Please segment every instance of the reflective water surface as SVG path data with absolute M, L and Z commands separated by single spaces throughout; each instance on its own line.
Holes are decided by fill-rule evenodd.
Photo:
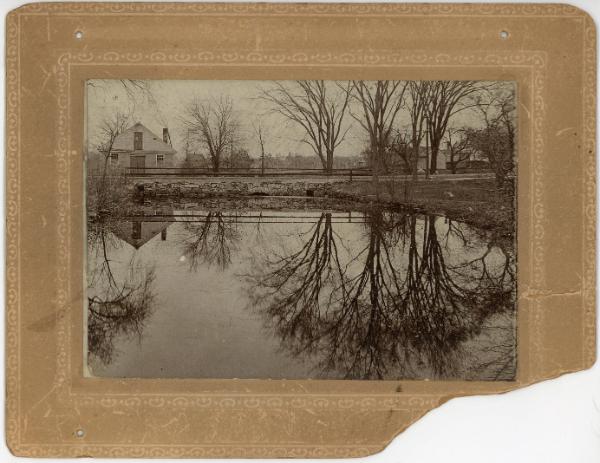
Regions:
M 93 218 L 88 221 L 88 364 L 92 375 L 124 377 L 399 379 L 514 379 L 516 366 L 515 306 L 516 286 L 513 241 L 496 238 L 482 231 L 442 217 L 381 210 L 353 211 L 324 209 L 235 211 L 182 207 L 154 214 L 115 220 Z

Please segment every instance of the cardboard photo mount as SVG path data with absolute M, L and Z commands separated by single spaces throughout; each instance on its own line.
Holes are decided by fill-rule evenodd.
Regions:
M 557 4 L 357 4 L 41 3 L 26 5 L 8 14 L 6 59 L 7 303 L 7 442 L 14 455 L 66 457 L 346 457 L 376 454 L 413 421 L 453 397 L 504 392 L 591 366 L 595 359 L 595 176 L 596 33 L 592 19 L 578 8 Z M 85 225 L 84 182 L 84 81 L 91 79 L 370 79 L 515 80 L 518 87 L 518 368 L 516 381 L 349 381 L 138 379 L 83 378 L 83 347 Z

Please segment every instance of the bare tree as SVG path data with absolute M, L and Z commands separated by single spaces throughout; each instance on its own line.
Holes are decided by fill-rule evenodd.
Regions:
M 121 88 L 128 103 L 128 115 L 131 120 L 140 105 L 147 105 L 152 109 L 154 117 L 165 127 L 168 125 L 166 119 L 162 113 L 160 104 L 157 101 L 152 90 L 152 81 L 137 79 L 127 79 L 111 80 L 93 79 L 87 81 L 87 87 L 94 92 L 102 92 L 110 94 L 112 96 L 116 90 L 115 86 Z
M 129 117 L 123 113 L 117 112 L 112 117 L 104 119 L 101 124 L 99 129 L 100 139 L 96 147 L 103 157 L 102 171 L 99 179 L 94 175 L 90 175 L 87 181 L 88 191 L 90 195 L 90 201 L 95 200 L 96 212 L 101 213 L 118 210 L 119 194 L 123 184 L 122 179 L 116 179 L 111 174 L 110 179 L 108 173 L 110 160 L 113 154 L 113 148 L 116 138 L 127 129 L 129 122 Z
M 446 143 L 449 156 L 447 163 L 449 166 L 452 173 L 456 174 L 459 166 L 469 160 L 471 153 L 471 151 L 466 133 L 464 129 L 456 129 L 448 128 L 446 131 Z
M 130 120 L 129 116 L 121 112 L 117 112 L 111 118 L 107 118 L 102 121 L 99 132 L 100 132 L 100 141 L 96 148 L 104 157 L 104 173 L 106 173 L 109 160 L 113 151 L 113 146 L 117 137 L 127 129 Z
M 351 114 L 369 135 L 370 149 L 370 158 L 374 185 L 378 184 L 380 165 L 381 161 L 385 156 L 394 124 L 394 122 L 404 103 L 404 96 L 407 86 L 407 82 L 401 81 L 383 81 L 352 81 L 352 96 L 359 104 L 362 110 L 362 114 Z
M 506 187 L 505 180 L 514 174 L 515 162 L 515 116 L 516 110 L 514 88 L 507 89 L 500 87 L 491 93 L 489 99 L 478 98 L 477 103 L 477 108 L 485 125 L 480 129 L 469 128 L 465 131 L 470 145 L 473 149 L 483 154 L 488 160 L 494 172 L 498 189 L 502 190 Z M 514 181 L 509 183 L 509 193 L 513 194 Z
M 293 84 L 278 82 L 273 82 L 274 88 L 261 91 L 261 98 L 273 105 L 273 110 L 301 127 L 305 133 L 305 137 L 302 141 L 310 146 L 321 161 L 324 170 L 329 173 L 332 171 L 335 150 L 343 141 L 348 129 L 343 130 L 344 117 L 348 108 L 350 83 L 342 85 L 343 92 L 333 92 L 325 81 L 321 80 L 297 81 Z
M 265 170 L 265 157 L 266 159 L 265 150 L 265 145 L 266 131 L 263 126 L 262 120 L 259 119 L 258 121 L 253 123 L 253 127 L 254 131 L 259 143 L 261 151 L 260 160 L 261 158 L 261 175 L 264 176 Z
M 400 129 L 395 129 L 393 133 L 389 147 L 390 155 L 401 158 L 404 173 L 412 172 L 412 150 L 410 145 L 411 137 L 407 132 Z
M 187 128 L 206 146 L 214 172 L 219 172 L 222 159 L 228 148 L 232 148 L 235 142 L 239 126 L 235 116 L 232 99 L 228 97 L 221 96 L 217 99 L 204 99 L 195 98 L 185 109 L 185 115 L 183 121 Z
M 429 141 L 431 146 L 430 173 L 435 173 L 437 170 L 437 162 L 439 150 L 450 120 L 457 113 L 473 106 L 473 103 L 469 97 L 475 94 L 486 90 L 487 87 L 476 81 L 433 81 L 428 83 L 429 89 L 428 101 L 426 105 L 428 131 Z
M 426 121 L 428 116 L 427 110 L 430 100 L 431 83 L 427 81 L 410 81 L 408 84 L 408 90 L 409 96 L 408 103 L 408 110 L 410 118 L 410 122 L 411 136 L 410 140 L 413 151 L 412 158 L 412 172 L 413 180 L 417 180 L 418 174 L 418 161 L 420 154 L 420 149 L 421 143 L 425 134 Z

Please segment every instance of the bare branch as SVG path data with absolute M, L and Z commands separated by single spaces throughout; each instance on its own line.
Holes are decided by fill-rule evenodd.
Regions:
M 239 127 L 235 114 L 231 98 L 222 96 L 217 99 L 209 99 L 203 100 L 195 97 L 185 109 L 185 114 L 183 122 L 190 132 L 195 134 L 205 146 L 208 152 L 214 172 L 218 172 L 222 162 L 225 151 L 234 145 L 238 133 Z
M 302 141 L 310 146 L 315 154 L 319 157 L 325 171 L 332 172 L 335 149 L 342 143 L 348 130 L 343 130 L 344 118 L 348 108 L 349 98 L 349 83 L 347 83 L 345 91 L 337 94 L 332 94 L 324 80 L 307 80 L 305 81 L 298 81 L 292 84 L 287 83 L 275 82 L 270 90 L 262 90 L 260 97 L 271 104 L 274 112 L 283 116 L 302 128 L 306 138 Z

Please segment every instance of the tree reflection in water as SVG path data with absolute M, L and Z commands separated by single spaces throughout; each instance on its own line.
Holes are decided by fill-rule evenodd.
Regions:
M 226 270 L 231 263 L 231 251 L 236 249 L 237 242 L 240 238 L 235 221 L 236 216 L 226 215 L 219 211 L 209 211 L 200 225 L 189 223 L 185 223 L 185 229 L 187 233 L 183 241 L 183 252 L 190 263 L 190 270 L 196 271 L 200 265 L 205 264 L 209 266 L 215 265 L 221 270 Z
M 451 378 L 460 374 L 482 379 L 511 379 L 514 375 L 514 329 L 506 328 L 502 339 L 487 330 L 484 337 L 491 340 L 480 359 L 470 358 L 469 340 L 498 323 L 490 323 L 493 317 L 506 316 L 510 322 L 514 316 L 514 263 L 508 249 L 492 242 L 483 255 L 471 260 L 467 257 L 473 250 L 454 248 L 454 252 L 446 252 L 438 236 L 437 222 L 442 219 L 431 216 L 421 217 L 378 211 L 365 213 L 365 247 L 357 250 L 348 250 L 332 226 L 331 214 L 324 213 L 306 235 L 300 250 L 283 255 L 267 255 L 247 277 L 251 295 L 251 304 L 259 309 L 286 349 L 295 357 L 312 356 L 319 359 L 318 368 L 323 375 L 339 373 L 348 378 L 409 378 L 422 377 Z M 449 234 L 457 234 L 456 224 L 448 224 L 445 239 L 448 248 Z M 500 266 L 492 261 L 502 260 Z
M 122 243 L 112 231 L 121 224 L 106 219 L 88 223 L 88 245 L 90 261 L 88 272 L 88 302 L 87 313 L 88 317 L 87 330 L 88 349 L 89 355 L 94 357 L 106 365 L 112 362 L 115 355 L 115 337 L 121 336 L 141 338 L 145 322 L 154 309 L 154 296 L 152 288 L 155 277 L 154 268 L 138 264 L 135 255 L 126 263 L 111 260 L 110 251 L 118 248 Z M 89 356 L 88 361 L 93 360 Z

